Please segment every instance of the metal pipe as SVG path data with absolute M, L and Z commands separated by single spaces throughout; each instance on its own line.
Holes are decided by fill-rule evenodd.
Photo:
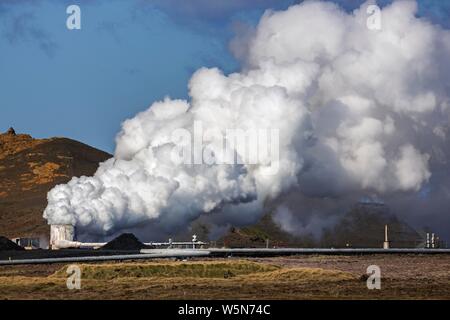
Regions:
M 172 245 L 172 246 L 177 245 L 191 246 L 193 244 L 201 246 L 201 245 L 205 245 L 209 244 L 201 241 L 191 242 L 178 242 L 170 241 L 168 242 L 152 242 L 144 243 L 144 245 L 151 246 L 168 246 L 168 247 Z M 169 240 L 171 240 L 170 238 Z
M 240 255 L 238 254 L 247 255 L 284 255 L 307 254 L 387 254 L 434 254 L 450 254 L 450 249 L 434 249 L 428 250 L 424 249 L 406 248 L 385 249 L 375 248 L 328 248 L 254 248 L 210 248 L 206 249 L 196 249 L 195 252 L 199 252 L 206 251 L 211 253 L 211 255 L 226 255 L 233 254 Z M 143 249 L 139 252 L 147 254 L 154 252 L 160 253 L 163 252 L 168 252 L 175 249 Z
M 197 257 L 201 257 L 208 256 L 210 253 L 206 251 L 197 252 L 191 251 L 170 253 L 162 254 L 164 253 L 156 254 L 138 254 L 122 255 L 100 256 L 76 257 L 55 258 L 35 259 L 30 259 L 10 260 L 0 261 L 0 265 L 14 265 L 37 264 L 67 263 L 78 262 L 89 262 L 123 260 L 138 260 L 147 259 L 170 258 L 178 258 Z
M 62 240 L 54 240 L 52 248 L 55 249 L 59 249 L 80 248 L 95 248 L 93 249 L 99 248 L 105 245 L 107 243 L 85 243 L 76 241 Z
M 207 257 L 227 256 L 231 255 L 244 256 L 274 256 L 304 254 L 450 254 L 450 249 L 402 249 L 398 248 L 394 249 L 365 248 L 359 249 L 300 248 L 260 249 L 254 248 L 228 249 L 213 248 L 209 249 L 198 249 L 194 250 L 178 249 L 143 249 L 140 254 L 101 256 L 75 257 L 35 259 L 11 260 L 6 260 L 0 261 L 0 265 L 42 264 L 60 263 L 81 262 L 111 261 L 118 260 L 139 260 L 146 259 L 169 258 Z

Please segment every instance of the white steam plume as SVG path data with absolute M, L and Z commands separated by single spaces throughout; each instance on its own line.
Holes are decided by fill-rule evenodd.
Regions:
M 294 213 L 285 205 L 280 205 L 275 211 L 272 217 L 273 221 L 283 230 L 291 234 L 298 236 L 308 236 L 312 237 L 317 240 L 321 237 L 323 233 L 326 228 L 335 224 L 336 216 L 332 215 L 321 216 L 317 214 L 313 214 L 309 216 L 305 216 L 299 217 Z M 299 220 L 303 217 L 303 221 Z
M 434 141 L 446 140 L 450 113 L 450 32 L 416 17 L 417 5 L 414 1 L 398 1 L 382 10 L 382 30 L 369 30 L 366 25 L 366 3 L 353 13 L 347 13 L 332 3 L 307 1 L 281 12 L 266 12 L 249 39 L 234 42 L 234 47 L 245 60 L 246 69 L 226 76 L 219 70 L 202 68 L 195 73 L 189 83 L 191 101 L 165 99 L 155 103 L 147 110 L 124 122 L 120 133 L 114 158 L 103 163 L 93 177 L 73 178 L 68 184 L 56 186 L 48 195 L 48 205 L 43 215 L 50 224 L 72 224 L 90 234 L 109 234 L 122 229 L 157 224 L 168 231 L 185 226 L 204 213 L 216 214 L 218 223 L 252 223 L 260 217 L 264 203 L 295 187 L 308 196 L 338 197 L 349 192 L 387 194 L 417 192 L 428 182 L 433 172 Z M 222 134 L 228 129 L 279 129 L 279 170 L 274 175 L 266 174 L 270 164 L 264 159 L 254 164 L 219 165 L 177 164 L 172 161 L 171 153 L 174 148 L 173 132 L 183 127 L 195 136 L 195 126 L 200 123 L 203 129 L 219 129 Z M 224 138 L 211 134 L 206 140 L 218 160 L 226 157 L 219 150 Z M 239 157 L 246 158 L 239 150 L 234 150 Z M 441 150 L 441 157 L 447 158 L 449 154 Z

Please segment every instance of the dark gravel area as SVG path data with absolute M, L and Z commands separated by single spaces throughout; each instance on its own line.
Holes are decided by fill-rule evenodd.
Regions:
M 11 260 L 34 259 L 55 258 L 76 257 L 95 256 L 99 256 L 125 254 L 138 254 L 140 250 L 109 250 L 103 251 L 99 250 L 77 249 L 51 250 L 44 250 L 35 250 L 13 251 L 0 251 L 0 260 Z
M 116 238 L 107 243 L 107 244 L 99 249 L 99 251 L 118 250 L 134 250 L 138 251 L 141 249 L 147 248 L 147 246 L 145 245 L 136 238 L 136 236 L 130 233 L 124 233 Z
M 24 248 L 18 245 L 7 238 L 2 236 L 0 236 L 0 251 L 4 251 L 8 250 L 9 251 L 23 251 L 24 249 Z

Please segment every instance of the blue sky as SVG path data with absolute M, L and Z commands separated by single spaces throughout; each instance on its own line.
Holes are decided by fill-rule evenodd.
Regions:
M 215 0 L 98 0 L 69 1 L 55 0 L 0 0 L 0 131 L 6 131 L 11 125 L 19 132 L 29 133 L 36 137 L 64 136 L 78 140 L 110 152 L 114 151 L 114 139 L 122 121 L 145 109 L 154 101 L 168 95 L 175 98 L 187 98 L 187 82 L 193 72 L 201 66 L 216 66 L 228 72 L 239 69 L 239 63 L 228 50 L 228 44 L 233 34 L 233 26 L 238 22 L 254 25 L 265 9 L 284 9 L 296 0 Z M 450 27 L 450 0 L 424 0 L 419 2 L 421 14 L 446 27 Z M 70 3 L 80 5 L 82 12 L 82 29 L 70 31 L 65 26 L 67 17 L 66 8 Z M 348 11 L 356 7 L 363 1 L 355 0 L 339 0 Z M 383 6 L 388 0 L 377 2 Z

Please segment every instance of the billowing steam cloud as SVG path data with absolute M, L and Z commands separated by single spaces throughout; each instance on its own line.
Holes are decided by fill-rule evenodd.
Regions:
M 370 30 L 367 26 L 367 3 L 353 13 L 346 13 L 333 3 L 308 1 L 280 12 L 266 12 L 253 32 L 233 41 L 233 48 L 243 60 L 244 71 L 226 76 L 218 69 L 199 69 L 189 82 L 190 101 L 166 99 L 155 103 L 147 110 L 124 122 L 117 139 L 115 157 L 102 164 L 94 176 L 77 178 L 50 191 L 44 216 L 50 224 L 72 224 L 91 234 L 109 234 L 118 230 L 154 224 L 168 231 L 183 227 L 203 214 L 210 213 L 217 223 L 252 223 L 260 217 L 264 203 L 295 187 L 305 197 L 339 197 L 348 193 L 385 195 L 402 194 L 414 197 L 426 187 L 437 169 L 448 172 L 448 142 L 450 111 L 450 32 L 414 16 L 418 7 L 414 1 L 398 1 L 382 9 L 382 30 Z M 217 133 L 204 136 L 203 140 L 218 162 L 230 155 L 221 152 L 226 129 L 279 130 L 279 162 L 269 155 L 251 164 L 181 164 L 173 161 L 173 148 L 190 143 L 175 141 L 173 132 L 190 132 L 194 141 L 199 127 L 204 131 L 212 130 Z M 270 148 L 274 141 L 267 139 L 258 142 L 258 146 Z M 240 160 L 246 157 L 237 147 L 234 152 Z M 439 179 L 441 186 L 449 184 L 447 179 Z M 275 167 L 279 170 L 268 172 Z

